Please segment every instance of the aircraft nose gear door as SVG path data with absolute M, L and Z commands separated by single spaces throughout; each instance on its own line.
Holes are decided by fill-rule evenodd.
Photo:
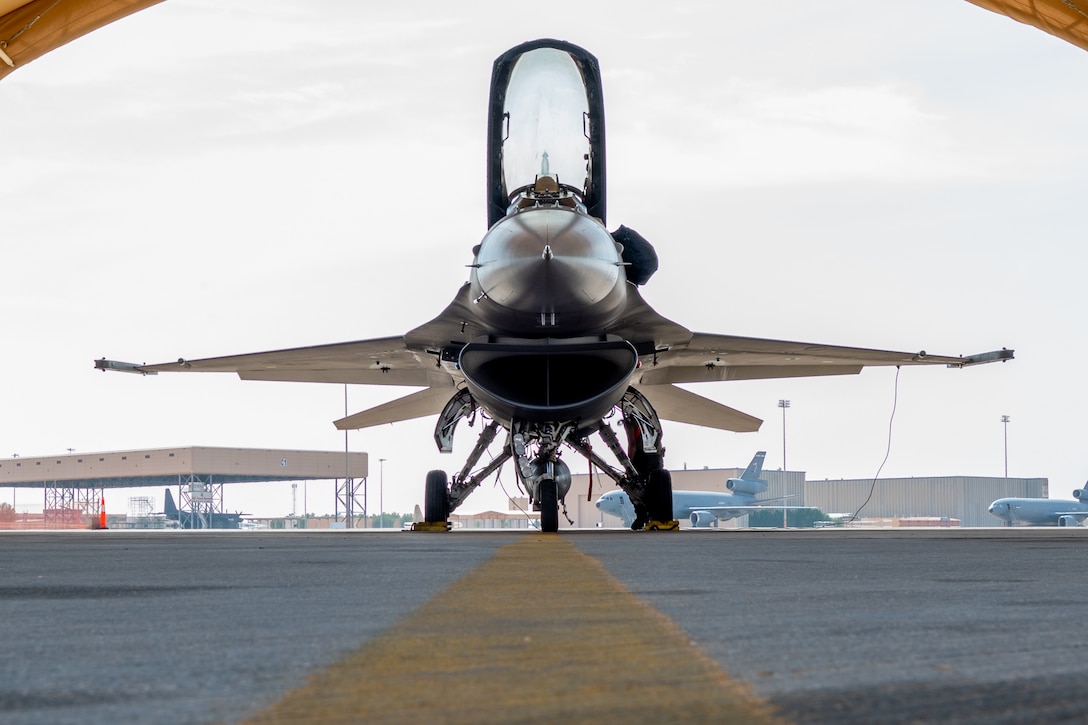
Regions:
M 548 533 L 558 532 L 560 505 L 566 515 L 565 498 L 571 486 L 571 474 L 568 466 L 559 459 L 559 449 L 571 431 L 571 425 L 554 426 L 546 424 L 539 426 L 531 426 L 514 433 L 510 442 L 516 464 L 516 471 L 524 489 L 528 492 L 533 509 L 539 511 L 541 531 Z M 530 450 L 536 447 L 535 456 Z

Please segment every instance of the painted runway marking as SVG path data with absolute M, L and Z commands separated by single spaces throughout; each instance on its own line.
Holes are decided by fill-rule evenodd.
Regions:
M 501 548 L 487 561 L 376 639 L 310 679 L 308 683 L 253 719 L 255 723 L 347 721 L 356 722 L 526 723 L 535 722 L 669 722 L 780 723 L 767 703 L 756 698 L 700 651 L 672 621 L 627 591 L 598 561 L 578 551 L 568 540 L 556 535 L 535 535 Z

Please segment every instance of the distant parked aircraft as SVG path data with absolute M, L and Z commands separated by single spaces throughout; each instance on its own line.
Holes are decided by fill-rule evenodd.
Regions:
M 759 451 L 739 478 L 727 479 L 726 488 L 733 493 L 709 491 L 673 491 L 673 516 L 676 520 L 687 518 L 694 527 L 711 527 L 721 521 L 732 519 L 749 513 L 754 510 L 766 510 L 768 503 L 783 500 L 790 497 L 782 497 L 758 499 L 755 495 L 766 491 L 768 483 L 760 478 L 766 451 Z M 602 494 L 595 505 L 603 513 L 621 518 L 628 527 L 635 522 L 635 510 L 630 500 L 621 489 Z
M 168 520 L 177 521 L 182 529 L 235 529 L 242 528 L 244 514 L 238 513 L 217 513 L 194 511 L 182 511 L 178 509 L 169 488 L 165 488 L 164 514 Z
M 1072 493 L 1076 501 L 1056 500 L 1045 498 L 1002 498 L 994 501 L 988 509 L 989 513 L 1003 520 L 1006 526 L 1022 525 L 1031 526 L 1079 526 L 1088 515 L 1088 482 L 1085 488 L 1075 489 Z

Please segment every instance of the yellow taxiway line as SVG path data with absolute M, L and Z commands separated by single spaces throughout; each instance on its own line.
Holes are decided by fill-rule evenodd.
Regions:
M 571 542 L 558 535 L 538 534 L 499 549 L 493 557 L 362 648 L 310 678 L 309 682 L 251 720 L 255 723 L 342 722 L 517 723 L 596 722 L 659 722 L 780 723 L 769 705 L 735 682 L 670 620 L 626 590 L 598 561 L 579 552 Z

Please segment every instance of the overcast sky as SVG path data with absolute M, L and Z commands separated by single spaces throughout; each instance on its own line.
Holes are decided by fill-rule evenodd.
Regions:
M 0 457 L 198 445 L 343 450 L 345 437 L 330 422 L 344 414 L 344 386 L 242 382 L 232 375 L 109 376 L 92 370 L 97 357 L 152 363 L 401 334 L 438 314 L 465 280 L 472 247 L 485 233 L 484 178 L 485 115 L 491 63 L 508 48 L 539 36 L 570 40 L 598 55 L 603 73 L 608 137 L 609 227 L 631 226 L 656 245 L 662 268 L 642 291 L 656 310 L 693 330 L 952 355 L 1015 347 L 1016 361 L 964 370 L 906 368 L 901 372 L 890 456 L 881 476 L 1004 475 L 1003 415 L 1008 415 L 1008 475 L 1049 478 L 1052 496 L 1065 498 L 1088 477 L 1088 335 L 1085 330 L 1088 54 L 1039 31 L 957 0 L 902 3 L 838 0 L 789 7 L 734 2 L 594 3 L 550 7 L 491 2 L 386 4 L 258 0 L 170 0 L 60 48 L 0 81 L 0 132 L 6 143 L 0 186 L 4 240 L 0 279 Z M 787 398 L 786 465 L 811 479 L 872 477 L 885 454 L 896 371 L 878 368 L 844 378 L 720 383 L 690 389 L 766 420 L 759 434 L 733 434 L 673 424 L 665 429 L 668 467 L 735 467 L 766 449 L 769 469 L 784 463 L 780 399 Z M 410 511 L 421 499 L 427 469 L 459 470 L 476 436 L 462 425 L 453 456 L 437 455 L 432 439 L 433 418 L 350 433 L 349 446 L 371 454 L 371 510 L 376 511 L 381 457 L 385 510 Z M 227 488 L 225 508 L 268 516 L 291 512 L 289 486 Z M 392 399 L 406 390 L 351 387 L 348 413 Z M 461 511 L 503 508 L 504 495 L 488 482 Z M 307 485 L 309 511 L 332 512 L 332 483 Z M 17 507 L 41 509 L 41 491 L 21 490 Z M 108 509 L 128 508 L 116 493 Z

